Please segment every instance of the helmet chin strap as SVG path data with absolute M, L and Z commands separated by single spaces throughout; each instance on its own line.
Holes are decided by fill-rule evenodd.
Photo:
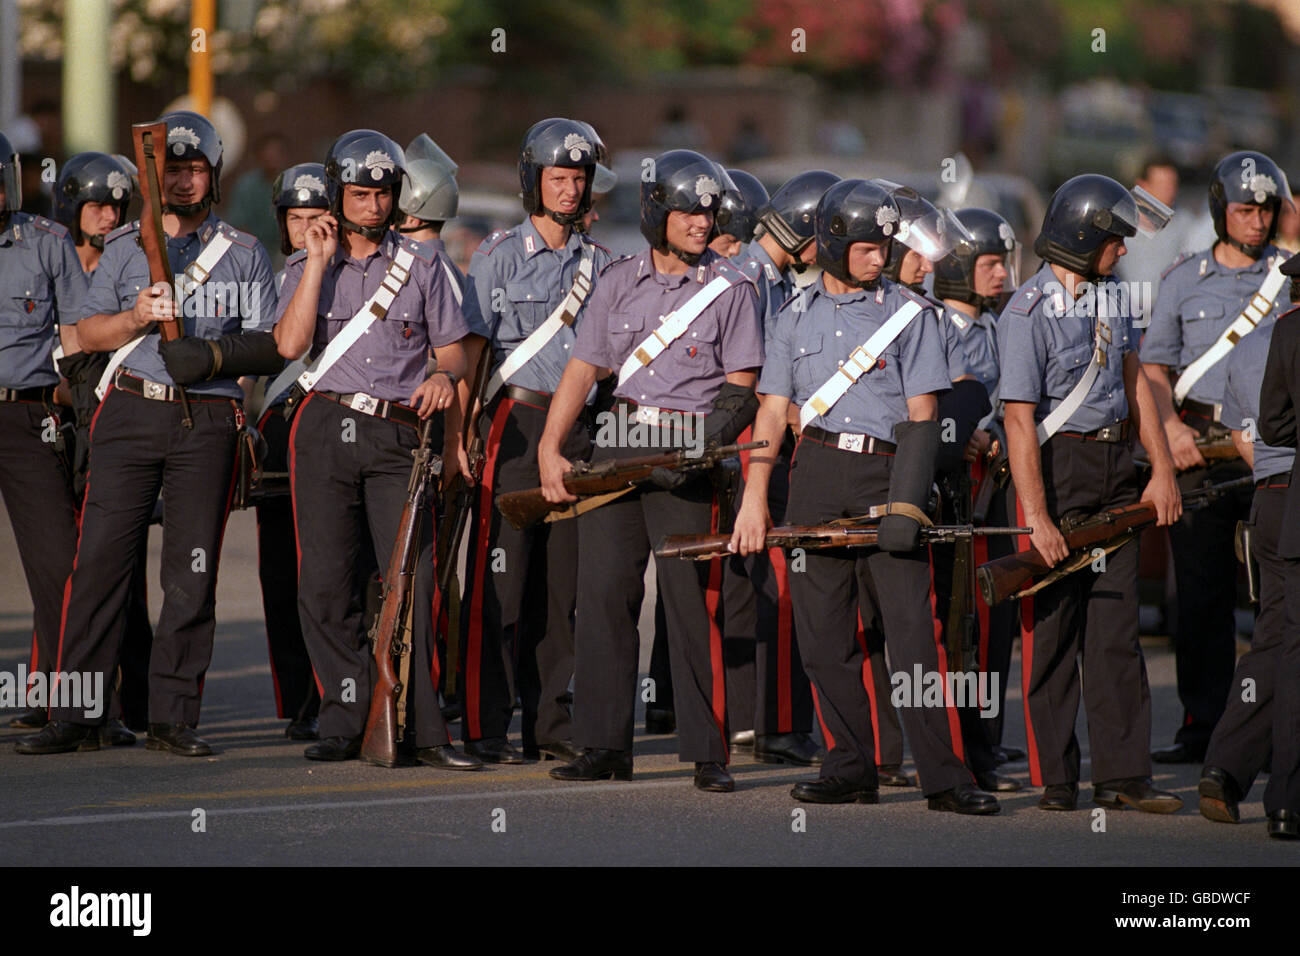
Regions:
M 677 257 L 687 265 L 692 267 L 698 264 L 704 253 L 689 253 L 664 240 L 664 247 L 660 251 Z
M 99 251 L 103 251 L 105 243 L 105 236 L 101 234 L 94 234 L 86 237 L 89 246 Z
M 576 223 L 580 222 L 585 215 L 585 211 L 580 210 L 573 213 L 561 213 L 548 209 L 543 206 L 543 214 L 547 216 L 557 223 L 563 226 L 572 226 Z
M 397 227 L 398 232 L 404 234 L 408 234 L 422 231 L 431 227 L 432 220 L 418 220 L 415 226 L 405 226 Z
M 1237 249 L 1252 259 L 1257 260 L 1261 258 L 1266 248 L 1267 244 L 1259 245 L 1248 245 L 1230 237 L 1225 237 L 1222 241 L 1231 246 Z
M 163 210 L 183 218 L 190 218 L 208 209 L 211 204 L 210 194 L 197 203 L 183 204 L 164 203 Z
M 379 226 L 363 226 L 343 217 L 340 215 L 339 220 L 343 228 L 357 233 L 372 242 L 379 242 L 388 230 L 389 226 L 386 224 Z

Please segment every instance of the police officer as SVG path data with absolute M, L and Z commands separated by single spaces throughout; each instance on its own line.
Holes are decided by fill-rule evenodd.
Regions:
M 420 242 L 429 244 L 439 252 L 441 264 L 459 295 L 464 296 L 465 277 L 447 253 L 441 234 L 445 221 L 457 217 L 459 193 L 456 177 L 457 165 L 426 133 L 421 133 L 411 141 L 404 152 L 407 160 L 406 175 L 399 194 L 398 207 L 404 218 L 398 228 L 400 233 Z
M 62 167 L 53 196 L 54 217 L 71 232 L 83 270 L 89 275 L 96 269 L 103 254 L 105 237 L 123 223 L 132 197 L 135 166 L 118 157 L 96 152 L 76 153 Z M 127 624 L 121 653 L 120 684 L 114 680 L 108 721 L 101 729 L 101 743 L 130 746 L 136 739 L 125 723 L 144 729 L 148 721 L 147 683 L 152 635 L 147 599 L 147 536 L 140 540 L 127 610 Z M 90 424 L 100 399 L 94 391 L 110 360 L 110 353 L 65 352 L 58 362 L 60 373 L 66 378 L 75 416 L 73 467 L 73 491 L 76 502 L 82 502 L 88 469 Z
M 1208 466 L 1195 445 L 1197 436 L 1227 437 L 1220 416 L 1227 364 L 1210 352 L 1249 305 L 1254 323 L 1283 309 L 1286 297 L 1274 286 L 1269 304 L 1255 298 L 1271 269 L 1286 257 L 1272 244 L 1282 202 L 1292 205 L 1286 175 L 1273 161 L 1261 153 L 1246 151 L 1229 154 L 1218 163 L 1211 178 L 1209 204 L 1218 240 L 1206 251 L 1178 259 L 1163 275 L 1141 351 L 1183 490 L 1248 475 L 1250 467 L 1237 459 Z M 1173 746 L 1154 752 L 1157 762 L 1185 763 L 1203 761 L 1210 736 L 1226 705 L 1235 658 L 1236 565 L 1231 539 L 1237 522 L 1248 518 L 1249 496 L 1243 491 L 1186 514 L 1170 531 L 1177 585 L 1177 617 L 1175 640 L 1178 691 L 1185 713 Z M 1175 372 L 1179 374 L 1177 403 L 1171 381 Z
M 516 227 L 488 235 L 471 260 L 464 309 L 471 331 L 490 341 L 494 355 L 481 424 L 487 455 L 470 535 L 467 592 L 462 604 L 465 635 L 464 736 L 466 751 L 494 763 L 520 763 L 523 758 L 506 738 L 517 692 L 523 706 L 523 743 L 527 752 L 568 760 L 575 758 L 566 696 L 573 669 L 573 614 L 577 596 L 578 528 L 571 520 L 520 530 L 507 523 L 492 505 L 496 494 L 538 486 L 537 451 L 549 407 L 573 348 L 577 327 L 597 276 L 610 258 L 608 250 L 572 228 L 590 209 L 595 164 L 605 148 L 589 123 L 553 117 L 533 125 L 522 140 L 518 164 L 525 219 Z M 574 417 L 562 441 L 566 458 L 586 459 L 591 445 L 586 418 Z
M 944 319 L 955 327 L 963 343 L 970 369 L 989 395 L 991 410 L 973 434 L 974 449 L 967 449 L 973 487 L 978 491 L 984 481 L 996 480 L 989 474 L 993 459 L 1005 453 L 1005 438 L 999 406 L 1000 367 L 996 325 L 998 305 L 1004 291 L 1017 287 L 1019 246 L 1010 223 L 997 213 L 983 208 L 968 208 L 955 213 L 968 235 L 934 265 L 934 291 L 945 307 Z M 1007 601 L 991 608 L 981 599 L 978 605 L 981 641 L 980 666 L 996 680 L 997 715 L 983 721 L 995 756 L 1002 762 L 1024 759 L 1025 751 L 1002 746 L 1006 686 L 1018 623 L 1015 605 Z M 990 497 L 985 523 L 996 526 L 1010 523 L 1015 506 L 1007 507 L 1011 484 L 1008 480 Z M 979 537 L 974 542 L 976 563 L 1014 551 L 1014 543 L 1006 539 Z
M 1264 795 L 1268 835 L 1278 839 L 1300 840 L 1300 559 L 1300 542 L 1296 539 L 1298 498 L 1289 489 L 1285 494 L 1277 548 L 1283 574 L 1281 583 L 1285 597 L 1285 625 L 1276 659 L 1277 672 L 1274 681 L 1271 770 Z M 1271 338 L 1259 399 L 1260 403 L 1259 436 L 1275 448 L 1295 448 L 1297 443 L 1296 420 L 1297 395 L 1300 391 L 1297 370 L 1300 364 L 1295 310 L 1277 323 Z M 1292 257 L 1283 265 L 1283 273 L 1291 278 L 1291 299 L 1300 302 L 1300 257 Z M 1268 484 L 1282 484 L 1280 476 Z M 1203 789 L 1208 773 L 1201 778 Z
M 413 450 L 419 446 L 421 422 L 438 411 L 453 409 L 449 426 L 458 424 L 455 385 L 466 369 L 461 340 L 467 332 L 436 250 L 393 232 L 404 162 L 403 150 L 382 133 L 361 128 L 344 134 L 331 145 L 324 165 L 330 210 L 307 226 L 306 249 L 288 259 L 275 332 L 281 356 L 297 357 L 309 348 L 318 356 L 353 321 L 370 323 L 342 353 L 327 351 L 314 370 L 319 377 L 297 411 L 289 441 L 294 515 L 299 547 L 299 617 L 321 696 L 318 742 L 305 748 L 307 759 L 337 761 L 358 757 L 369 706 L 372 653 L 363 629 L 356 570 L 363 526 L 368 529 L 378 566 L 388 568 L 406 496 Z M 432 649 L 432 532 L 422 534 L 414 585 L 411 674 L 408 702 L 415 712 L 407 742 L 420 762 L 445 769 L 478 770 L 480 762 L 451 748 L 436 697 Z M 433 348 L 439 370 L 426 377 L 428 349 Z M 444 451 L 444 475 L 455 471 L 455 455 Z
M 571 468 L 563 447 L 593 385 L 611 369 L 617 374 L 611 432 L 639 426 L 655 444 L 684 447 L 689 426 L 696 441 L 730 443 L 750 424 L 757 403 L 752 390 L 764 356 L 754 288 L 741 272 L 708 247 L 723 189 L 712 161 L 690 150 L 670 150 L 653 160 L 653 176 L 641 185 L 641 230 L 650 247 L 605 268 L 593 295 L 547 419 L 538 454 L 543 491 L 549 501 L 571 501 L 562 477 Z M 706 532 L 717 518 L 713 490 L 706 476 L 658 475 L 659 487 L 644 486 L 579 516 L 578 576 L 584 583 L 577 599 L 574 743 L 585 752 L 550 775 L 562 780 L 629 779 L 632 771 L 633 724 L 643 577 L 651 546 L 664 534 Z M 721 635 L 716 622 L 722 563 L 673 561 L 656 562 L 658 588 L 663 589 L 681 760 L 694 762 L 696 788 L 729 793 L 735 785 L 725 768 L 728 758 L 724 676 L 720 669 Z M 597 440 L 594 461 L 645 454 L 644 450 Z M 660 321 L 656 316 L 694 316 L 687 322 Z
M 229 504 L 236 435 L 242 421 L 240 375 L 267 373 L 279 365 L 269 330 L 276 300 L 267 253 L 253 238 L 226 225 L 209 208 L 220 200 L 221 140 L 208 119 L 186 110 L 164 115 L 167 135 L 160 171 L 166 249 L 180 294 L 150 284 L 148 262 L 137 240 L 140 223 L 126 225 L 107 236 L 104 255 L 93 276 L 76 328 L 81 346 L 89 351 L 119 349 L 111 384 L 97 412 L 93 432 L 94 478 L 87 487 L 76 560 L 64 599 L 59 669 L 111 675 L 117 666 L 135 554 L 147 529 L 160 488 L 164 497 L 162 572 L 163 604 L 155 634 L 150 670 L 148 747 L 190 757 L 211 754 L 211 748 L 196 734 L 203 676 L 211 657 L 218 557 Z M 51 723 L 38 735 L 19 741 L 19 753 L 46 753 L 96 748 L 95 720 L 75 700 L 51 710 Z M 182 322 L 186 336 L 161 346 L 155 321 L 172 315 Z M 185 418 L 181 389 L 188 397 L 189 419 Z
M 859 513 L 896 498 L 915 514 L 918 487 L 924 504 L 932 480 L 938 439 L 937 396 L 951 385 L 934 315 L 924 299 L 882 277 L 900 214 L 887 189 L 878 183 L 854 179 L 837 182 L 820 198 L 815 219 L 817 258 L 824 274 L 802 301 L 797 298 L 780 313 L 760 386 L 763 398 L 754 438 L 774 446 L 785 428 L 791 402 L 800 406 L 803 429 L 793 462 L 786 521 L 811 526 Z M 857 641 L 857 588 L 872 593 L 896 667 L 911 674 L 914 664 L 932 673 L 939 671 L 939 650 L 930 613 L 930 575 L 924 551 L 916 550 L 918 521 L 892 512 L 881 522 L 879 548 L 808 551 L 805 570 L 789 577 L 800 649 L 812 685 L 829 752 L 817 780 L 798 783 L 791 792 L 796 799 L 815 803 L 878 802 L 878 782 L 867 693 L 862 680 L 863 648 Z M 968 814 L 997 813 L 997 799 L 977 788 L 954 750 L 952 707 L 907 708 L 902 713 L 930 808 Z M 743 554 L 760 549 L 771 521 L 766 500 L 771 457 L 756 453 L 731 546 Z M 893 316 L 906 308 L 916 312 L 886 343 L 878 338 L 869 362 L 862 347 Z M 905 493 L 899 475 L 915 486 Z
M 87 283 L 67 228 L 49 220 L 21 212 L 21 160 L 7 137 L 0 132 L 0 466 L 0 491 L 8 511 L 34 607 L 34 626 L 30 670 L 56 670 L 59 623 L 64 583 L 72 567 L 78 530 L 69 463 L 59 450 L 59 414 L 53 396 L 60 379 L 52 358 L 56 328 L 65 351 L 77 351 L 75 326 L 68 321 L 81 306 Z M 43 706 L 21 712 L 10 726 L 39 728 L 47 722 Z
M 1249 791 L 1257 775 L 1267 766 L 1274 749 L 1273 733 L 1279 677 L 1284 673 L 1283 655 L 1286 642 L 1286 560 L 1279 555 L 1279 539 L 1285 519 L 1284 508 L 1295 456 L 1295 448 L 1271 446 L 1259 438 L 1261 389 L 1276 321 L 1266 317 L 1256 330 L 1245 336 L 1225 359 L 1226 375 L 1221 423 L 1231 430 L 1232 439 L 1256 479 L 1249 523 L 1249 553 L 1244 556 L 1258 566 L 1258 609 L 1250 650 L 1238 658 L 1224 712 L 1211 735 L 1198 788 L 1200 814 L 1218 822 L 1240 822 L 1238 804 Z M 1291 257 L 1282 268 L 1300 271 L 1300 257 Z M 1294 321 L 1294 310 L 1286 314 L 1285 322 Z M 1293 304 L 1300 298 L 1289 296 Z
M 727 187 L 720 208 L 716 215 L 718 235 L 711 241 L 710 248 L 739 265 L 745 261 L 744 249 L 753 239 L 758 220 L 756 215 L 770 200 L 767 190 L 755 176 L 741 169 L 725 169 Z
M 1033 527 L 1032 545 L 1050 564 L 1059 564 L 1070 553 L 1058 526 L 1062 519 L 1146 499 L 1156 507 L 1159 525 L 1169 525 L 1182 511 L 1172 466 L 1147 380 L 1134 353 L 1135 337 L 1127 304 L 1107 278 L 1140 224 L 1140 208 L 1129 190 L 1108 177 L 1088 174 L 1068 180 L 1051 198 L 1034 251 L 1045 263 L 1014 295 L 998 322 L 998 341 L 1002 362 L 1000 384 L 1020 524 Z M 1076 655 L 1082 649 L 1084 702 L 1087 711 L 1096 804 L 1163 813 L 1178 811 L 1182 800 L 1151 786 L 1149 753 L 1150 697 L 1138 636 L 1137 541 L 1132 539 L 1107 556 L 1101 574 L 1086 566 L 1021 599 L 1025 711 L 1032 784 L 1046 787 L 1038 806 L 1048 810 L 1075 810 L 1081 753 L 1074 732 L 1080 689 Z M 1129 443 L 1135 431 L 1152 461 L 1152 479 L 1140 493 Z

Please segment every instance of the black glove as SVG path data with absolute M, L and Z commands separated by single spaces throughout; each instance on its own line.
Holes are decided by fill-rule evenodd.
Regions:
M 168 342 L 159 342 L 159 353 L 170 376 L 177 385 L 184 386 L 211 379 L 216 359 L 213 342 L 202 338 L 192 337 L 181 337 Z
M 651 483 L 665 490 L 675 490 L 687 482 L 687 475 L 664 467 L 657 467 L 652 470 L 650 477 Z
M 713 410 L 706 415 L 704 423 L 704 439 L 706 445 L 731 445 L 753 421 L 760 405 L 754 389 L 725 382 L 713 402 Z
M 924 512 L 928 503 L 929 491 L 934 479 L 936 458 L 941 436 L 941 426 L 935 421 L 918 422 L 908 421 L 895 426 L 895 440 L 898 446 L 890 470 L 890 503 L 907 503 Z M 877 544 L 880 549 L 889 552 L 905 552 L 914 550 L 919 546 L 921 525 L 916 519 L 900 514 L 890 514 L 881 519 L 878 531 Z

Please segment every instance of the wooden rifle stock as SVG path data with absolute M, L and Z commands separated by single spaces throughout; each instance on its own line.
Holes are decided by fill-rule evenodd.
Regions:
M 766 440 L 735 445 L 706 447 L 699 455 L 692 456 L 685 449 L 641 457 L 605 460 L 595 465 L 580 464 L 564 478 L 565 487 L 572 494 L 582 497 L 621 491 L 648 480 L 655 469 L 662 468 L 677 472 L 697 471 L 709 468 L 721 461 L 745 451 L 768 446 Z M 575 503 L 551 503 L 545 499 L 542 489 L 538 488 L 503 494 L 497 498 L 497 509 L 516 528 L 523 529 L 546 517 L 549 513 L 569 510 Z
M 412 452 L 414 460 L 398 531 L 385 575 L 381 609 L 370 632 L 377 669 L 360 755 L 367 762 L 386 767 L 397 766 L 398 760 L 396 748 L 405 728 L 405 704 L 413 637 L 413 584 L 418 562 L 420 531 L 427 488 L 433 472 L 431 445 L 432 418 L 423 423 L 419 447 Z
M 977 571 L 980 589 L 986 603 L 990 606 L 1013 597 L 1040 578 L 1063 571 L 1067 573 L 1076 565 L 1081 568 L 1091 561 L 1093 548 L 1107 546 L 1128 534 L 1155 523 L 1157 519 L 1155 506 L 1147 501 L 1112 508 L 1078 520 L 1063 522 L 1061 530 L 1071 554 L 1058 565 L 1049 564 L 1034 548 L 992 560 L 980 566 Z M 1238 489 L 1254 485 L 1252 476 L 1244 476 L 1234 480 L 1196 489 L 1182 496 L 1184 510 L 1193 510 Z
M 764 544 L 764 548 L 801 548 L 809 550 L 849 547 L 875 547 L 877 542 L 878 525 L 874 523 L 832 523 L 818 526 L 777 526 L 768 530 Z M 657 557 L 705 560 L 730 554 L 731 534 L 708 534 L 704 535 L 669 535 L 664 537 L 654 552 Z M 979 535 L 1008 535 L 1031 534 L 1032 528 L 986 528 L 967 525 L 942 525 L 920 528 L 922 544 L 959 542 Z
M 167 137 L 166 122 L 132 124 L 132 136 L 142 201 L 140 224 L 140 242 L 147 259 L 151 285 L 164 284 L 173 302 L 175 294 L 174 278 L 166 250 L 166 237 L 162 222 L 163 201 L 159 163 L 165 160 Z M 170 317 L 157 321 L 162 342 L 168 342 L 183 337 L 184 329 L 178 317 Z M 193 428 L 193 421 L 188 399 L 183 387 L 179 389 L 184 427 Z

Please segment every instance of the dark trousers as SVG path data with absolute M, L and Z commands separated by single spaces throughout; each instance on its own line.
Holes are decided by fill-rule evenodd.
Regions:
M 91 429 L 92 463 L 86 491 L 77 555 L 64 603 L 59 670 L 102 672 L 109 687 L 120 656 L 137 554 L 145 537 L 160 490 L 164 499 L 161 581 L 164 598 L 154 637 L 149 676 L 149 722 L 198 726 L 202 681 L 211 658 L 215 621 L 215 592 L 222 536 L 231 500 L 237 404 L 232 401 L 191 398 L 193 428 L 183 427 L 180 403 L 152 401 L 112 387 L 101 402 Z M 51 718 L 90 724 L 82 709 L 52 708 Z
M 34 627 L 30 671 L 56 671 L 58 639 L 65 584 L 73 566 L 77 540 L 76 511 L 68 468 L 52 440 L 58 429 L 52 408 L 40 402 L 0 402 L 0 488 L 10 519 L 34 609 Z
M 298 616 L 297 540 L 294 526 L 292 502 L 288 495 L 262 498 L 256 506 L 258 537 L 258 571 L 261 588 L 277 716 L 297 721 L 317 717 L 320 707 L 320 699 Z M 264 470 L 284 472 L 288 470 L 290 424 L 284 417 L 284 404 L 279 404 L 267 410 L 258 423 L 258 429 L 268 444 Z
M 1271 814 L 1283 810 L 1296 814 L 1300 813 L 1300 560 L 1283 559 L 1282 565 L 1285 596 L 1285 623 L 1277 656 L 1277 671 L 1274 682 L 1272 729 L 1272 764 L 1264 795 L 1265 811 Z
M 1091 749 L 1093 781 L 1150 776 L 1150 693 L 1138 635 L 1137 538 L 1105 556 L 1104 572 L 1086 566 L 1021 600 L 1022 679 L 1031 781 L 1036 786 L 1072 783 L 1079 781 L 1080 748 L 1074 731 L 1081 691 L 1077 654 L 1082 654 L 1082 685 Z M 1040 449 L 1048 512 L 1055 521 L 1137 501 L 1139 489 L 1129 446 L 1056 435 Z M 1022 512 L 1017 523 L 1026 524 Z
M 299 407 L 290 434 L 290 480 L 298 545 L 298 616 L 320 692 L 319 736 L 361 737 L 369 709 L 374 662 L 363 619 L 361 596 L 370 565 L 360 558 L 365 523 L 373 543 L 374 561 L 387 573 L 407 495 L 413 452 L 420 440 L 415 428 L 354 411 L 314 392 Z M 418 748 L 449 744 L 435 690 L 432 629 L 433 581 L 432 571 L 433 525 L 428 507 L 423 512 L 413 593 L 412 644 L 407 700 L 415 715 L 406 725 Z
M 695 477 L 674 492 L 644 487 L 578 517 L 578 578 L 584 583 L 578 594 L 576 616 L 573 742 L 580 747 L 631 751 L 638 670 L 639 644 L 638 621 L 644 594 L 644 575 L 650 552 L 666 534 L 704 534 L 717 525 L 713 489 L 707 479 Z M 697 762 L 729 760 L 725 724 L 726 708 L 720 627 L 716 624 L 720 612 L 721 560 L 702 562 L 677 559 L 656 560 L 657 588 L 663 596 L 670 668 L 681 760 Z
M 575 519 L 539 523 L 522 531 L 504 520 L 493 504 L 498 494 L 540 486 L 536 449 L 545 425 L 546 408 L 502 396 L 482 417 L 486 457 L 469 530 L 467 580 L 461 611 L 464 653 L 464 741 L 506 736 L 517 696 L 522 706 L 522 742 L 529 751 L 539 743 L 567 741 L 572 736 L 567 694 L 573 671 L 573 618 L 577 592 L 578 533 Z M 561 450 L 574 463 L 590 456 L 590 438 L 584 421 L 577 422 Z
M 1236 523 L 1250 515 L 1250 492 L 1244 489 L 1193 511 L 1187 511 L 1170 530 L 1177 591 L 1177 620 L 1175 638 L 1176 669 L 1178 693 L 1184 708 L 1184 720 L 1174 738 L 1194 750 L 1203 750 L 1224 710 L 1230 691 L 1235 660 L 1235 648 L 1238 565 L 1232 544 Z M 1178 477 L 1180 491 L 1191 491 L 1207 482 L 1218 483 L 1249 474 L 1250 470 L 1240 459 L 1182 472 Z
M 878 779 L 868 694 L 864 685 L 863 650 L 857 639 L 860 589 L 868 593 L 872 607 L 878 608 L 894 669 L 912 674 L 916 665 L 929 674 L 940 672 L 940 650 L 933 625 L 928 555 L 923 549 L 909 554 L 891 554 L 873 548 L 814 550 L 805 552 L 806 570 L 789 575 L 801 656 L 813 687 L 814 699 L 828 751 L 820 776 L 873 783 Z M 791 488 L 786 520 L 792 525 L 813 525 L 861 513 L 888 500 L 891 457 L 859 454 L 803 440 L 797 448 L 791 470 Z M 954 748 L 960 738 L 955 707 L 943 705 L 935 707 L 906 706 L 901 713 L 925 794 L 936 794 L 972 780 Z
M 1276 552 L 1284 514 L 1286 483 L 1278 487 L 1255 490 L 1250 522 L 1253 527 L 1253 549 L 1259 565 L 1260 602 L 1250 649 L 1238 660 L 1223 715 L 1215 727 L 1206 753 L 1205 764 L 1226 770 L 1244 793 L 1248 793 L 1256 777 L 1268 763 L 1271 754 L 1275 711 L 1274 700 L 1283 663 L 1281 659 L 1286 639 L 1286 561 Z
M 132 730 L 145 730 L 148 723 L 148 681 L 153 634 L 148 606 L 147 557 L 147 533 L 141 539 L 129 592 L 126 614 L 126 627 L 121 647 L 117 682 L 110 697 L 109 717 L 121 719 Z
M 869 588 L 859 588 L 858 624 L 856 638 L 862 652 L 862 682 L 868 698 L 876 765 L 890 767 L 902 765 L 904 757 L 904 740 L 898 709 L 892 702 L 891 673 L 887 659 L 884 626 L 879 609 L 873 602 Z
M 1006 696 L 1015 641 L 1020 635 L 1020 615 L 1016 601 L 1004 601 L 990 608 L 977 593 L 980 635 L 980 670 L 988 674 L 990 692 L 996 703 L 996 715 L 980 719 L 990 746 L 1001 746 L 1006 714 Z M 986 520 L 987 526 L 1010 526 L 1016 521 L 1017 509 L 1014 485 L 1008 484 L 993 494 Z M 991 560 L 1015 552 L 1019 538 L 999 537 L 980 537 L 975 540 L 976 567 Z M 973 469 L 977 475 L 985 465 L 981 460 Z

